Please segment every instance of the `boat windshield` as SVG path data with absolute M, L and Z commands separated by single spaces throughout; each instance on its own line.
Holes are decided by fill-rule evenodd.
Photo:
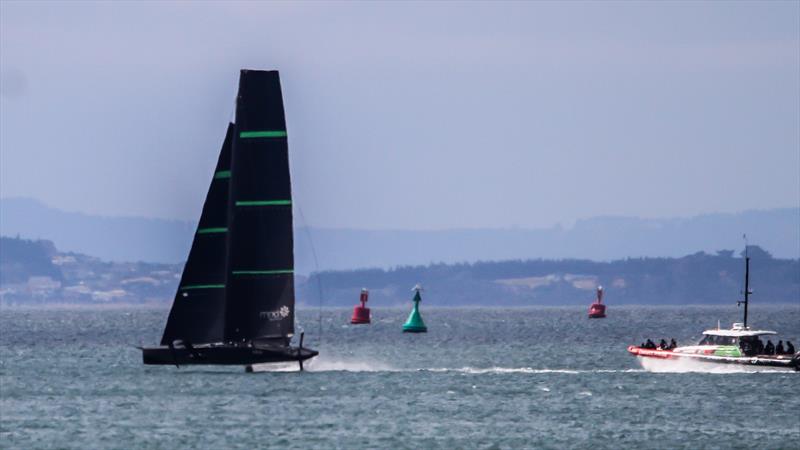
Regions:
M 738 345 L 738 337 L 729 336 L 705 335 L 698 345 Z

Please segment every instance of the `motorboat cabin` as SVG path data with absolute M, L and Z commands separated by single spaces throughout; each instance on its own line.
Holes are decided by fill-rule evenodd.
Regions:
M 697 345 L 693 347 L 685 347 L 682 349 L 687 349 L 701 350 L 696 347 L 706 347 L 712 346 L 719 350 L 722 347 L 729 347 L 737 348 L 741 355 L 729 355 L 732 356 L 751 356 L 771 354 L 778 354 L 773 347 L 772 352 L 768 352 L 767 347 L 761 337 L 778 335 L 776 332 L 767 330 L 753 330 L 748 327 L 744 327 L 743 323 L 734 323 L 731 329 L 714 329 L 703 331 L 703 337 Z M 783 354 L 790 354 L 785 350 Z

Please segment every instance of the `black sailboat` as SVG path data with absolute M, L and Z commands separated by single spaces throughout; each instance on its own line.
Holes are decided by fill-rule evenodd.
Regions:
M 303 333 L 298 347 L 291 346 L 295 313 L 292 202 L 286 126 L 278 71 L 241 70 L 235 123 L 229 125 L 190 251 L 159 347 L 142 348 L 144 364 L 175 364 L 246 365 L 275 362 L 299 361 L 301 370 L 303 361 L 316 356 L 318 352 L 303 347 Z

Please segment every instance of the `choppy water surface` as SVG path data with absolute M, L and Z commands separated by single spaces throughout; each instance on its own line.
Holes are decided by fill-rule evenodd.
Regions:
M 321 343 L 316 310 L 299 311 L 300 324 L 305 327 L 307 344 L 323 352 L 304 374 L 292 371 L 292 366 L 247 375 L 241 368 L 184 368 L 143 366 L 136 345 L 157 343 L 167 315 L 165 309 L 118 309 L 0 310 L 0 448 L 217 448 L 273 446 L 279 448 L 427 448 L 431 447 L 474 448 L 798 448 L 800 441 L 800 373 L 644 373 L 625 347 L 648 338 L 676 338 L 679 343 L 694 342 L 720 319 L 724 327 L 740 317 L 736 307 L 643 308 L 610 306 L 607 320 L 587 320 L 584 308 L 494 309 L 426 309 L 423 303 L 423 315 L 430 329 L 428 334 L 409 335 L 399 332 L 407 311 L 374 309 L 372 326 L 349 326 L 349 310 L 326 310 L 323 314 Z M 758 306 L 750 321 L 800 345 L 800 306 Z

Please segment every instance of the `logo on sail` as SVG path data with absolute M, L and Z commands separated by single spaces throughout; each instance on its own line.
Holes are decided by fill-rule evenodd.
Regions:
M 281 308 L 275 311 L 264 311 L 260 312 L 259 317 L 263 319 L 264 317 L 271 321 L 276 321 L 281 320 L 287 318 L 290 314 L 290 309 L 286 306 L 282 306 Z

